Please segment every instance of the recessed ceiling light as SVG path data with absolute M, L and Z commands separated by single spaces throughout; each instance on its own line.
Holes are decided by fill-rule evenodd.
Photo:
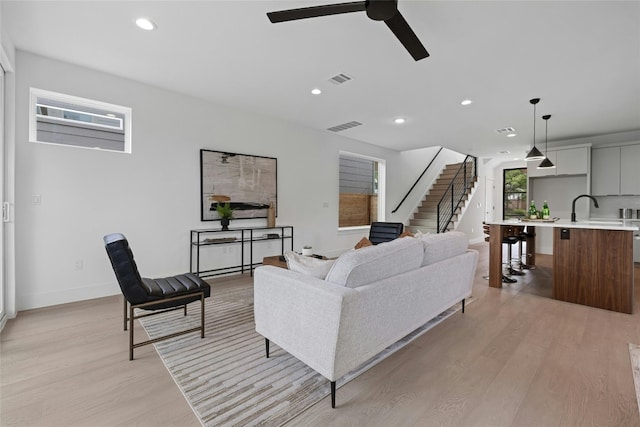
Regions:
M 404 118 L 400 117 L 399 117 L 395 119 L 394 118 L 394 123 L 398 124 L 402 124 L 405 123 L 406 120 Z
M 322 93 L 321 89 L 315 88 L 311 90 L 311 93 L 315 95 L 318 95 Z
M 154 30 L 158 27 L 157 26 L 154 22 L 147 18 L 141 17 L 143 18 L 139 18 L 135 21 L 137 26 L 142 29 L 145 30 L 149 31 Z
M 512 133 L 511 133 L 506 136 L 508 137 L 514 137 L 518 134 Z
M 472 101 L 468 99 L 461 101 L 461 105 L 466 106 L 466 105 L 470 105 L 473 101 Z

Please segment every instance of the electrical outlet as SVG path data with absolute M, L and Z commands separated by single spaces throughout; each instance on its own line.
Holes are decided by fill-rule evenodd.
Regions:
M 41 195 L 32 195 L 32 204 L 35 205 L 41 205 Z
M 81 259 L 79 259 L 75 261 L 75 270 L 78 271 L 83 270 L 83 260 Z

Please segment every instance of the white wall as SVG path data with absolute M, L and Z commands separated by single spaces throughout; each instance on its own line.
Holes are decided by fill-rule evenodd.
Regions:
M 477 159 L 477 171 L 478 179 L 470 198 L 466 205 L 461 218 L 456 227 L 457 231 L 464 232 L 469 238 L 470 243 L 478 243 L 483 242 L 485 237 L 482 226 L 482 223 L 485 219 L 486 205 L 486 179 L 487 170 L 482 159 Z
M 189 267 L 189 229 L 219 227 L 219 223 L 201 222 L 199 214 L 199 152 L 201 148 L 275 157 L 278 161 L 278 223 L 295 226 L 295 248 L 312 243 L 316 252 L 335 253 L 351 247 L 366 231 L 338 232 L 338 152 L 343 150 L 384 159 L 387 173 L 387 213 L 392 209 L 424 166 L 419 157 L 429 153 L 414 153 L 418 171 L 404 164 L 400 153 L 349 139 L 332 133 L 310 130 L 287 123 L 221 106 L 92 70 L 17 51 L 16 128 L 16 295 L 18 310 L 120 293 L 102 244 L 102 235 L 121 231 L 129 238 L 142 274 L 146 276 L 161 276 L 187 271 Z M 28 104 L 29 86 L 131 107 L 133 111 L 133 131 L 132 154 L 125 154 L 33 143 L 28 142 Z M 238 225 L 265 225 L 264 220 L 249 220 Z M 40 195 L 40 205 L 33 204 L 32 195 Z

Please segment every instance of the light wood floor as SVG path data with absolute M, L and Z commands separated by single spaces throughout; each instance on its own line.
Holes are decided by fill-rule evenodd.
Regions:
M 288 425 L 377 426 L 640 426 L 640 421 L 626 343 L 640 343 L 640 270 L 636 267 L 636 315 L 627 315 L 555 301 L 541 296 L 550 291 L 550 257 L 538 256 L 539 268 L 501 290 L 489 288 L 482 276 L 488 272 L 488 248 L 485 243 L 474 246 L 481 254 L 474 286 L 474 300 L 463 314 L 458 313 L 377 366 L 337 391 L 337 408 L 332 410 L 327 398 L 293 419 Z M 199 426 L 198 421 L 152 347 L 148 346 L 136 350 L 136 361 L 128 361 L 127 334 L 121 330 L 121 298 L 111 297 L 24 312 L 6 325 L 0 340 L 0 426 L 19 426 Z M 233 286 L 248 279 L 214 279 L 214 299 L 216 286 Z

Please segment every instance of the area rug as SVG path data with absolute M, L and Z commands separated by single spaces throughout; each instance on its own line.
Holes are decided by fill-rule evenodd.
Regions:
M 270 359 L 265 357 L 264 338 L 255 332 L 253 313 L 253 289 L 252 284 L 218 290 L 214 287 L 211 298 L 206 299 L 205 318 L 206 337 L 202 339 L 195 333 L 154 344 L 165 365 L 202 424 L 206 426 L 240 426 L 281 425 L 330 394 L 329 381 L 272 343 Z M 180 310 L 142 319 L 142 324 L 151 338 L 199 324 L 199 304 L 192 304 L 186 317 Z M 356 371 L 351 372 L 336 382 L 338 388 L 384 359 L 459 310 L 459 303 L 388 348 L 364 364 Z
M 629 343 L 629 351 L 635 388 L 637 400 L 639 410 L 640 412 L 640 345 Z

